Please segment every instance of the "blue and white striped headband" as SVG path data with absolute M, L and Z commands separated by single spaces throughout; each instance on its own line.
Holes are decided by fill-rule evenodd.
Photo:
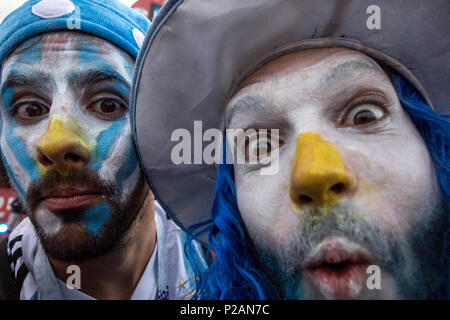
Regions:
M 145 34 L 150 25 L 150 21 L 138 12 L 116 0 L 30 0 L 6 17 L 0 26 L 0 61 L 2 61 L 26 39 L 46 32 L 70 30 L 83 32 L 100 37 L 116 45 L 135 58 L 140 50 Z

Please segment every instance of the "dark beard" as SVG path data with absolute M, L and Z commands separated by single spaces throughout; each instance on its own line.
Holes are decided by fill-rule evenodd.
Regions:
M 262 241 L 255 243 L 259 257 L 259 266 L 263 272 L 280 294 L 280 299 L 294 299 L 303 298 L 304 294 L 301 290 L 304 279 L 299 271 L 299 264 L 314 247 L 330 236 L 342 236 L 367 248 L 373 254 L 382 273 L 387 272 L 395 280 L 397 293 L 400 299 L 446 299 L 449 260 L 446 251 L 445 234 L 449 232 L 449 226 L 447 218 L 448 208 L 443 200 L 434 207 L 430 220 L 410 226 L 409 232 L 405 239 L 400 239 L 396 233 L 390 230 L 382 229 L 362 218 L 349 208 L 339 207 L 313 220 L 309 218 L 309 214 L 305 214 L 300 218 L 294 237 L 286 247 L 276 247 Z M 324 298 L 317 292 L 312 292 L 312 299 Z M 410 256 L 406 256 L 406 247 L 409 247 Z M 409 269 L 405 271 L 407 264 Z
M 96 172 L 86 171 L 71 171 L 68 175 L 62 176 L 56 172 L 49 172 L 38 182 L 30 186 L 27 193 L 28 205 L 30 211 L 28 215 L 47 254 L 54 259 L 64 262 L 80 263 L 102 255 L 114 249 L 119 249 L 126 246 L 130 238 L 125 236 L 129 233 L 133 223 L 137 218 L 148 192 L 142 173 L 140 173 L 137 183 L 130 197 L 122 206 L 119 201 L 121 192 L 117 187 L 103 183 Z M 105 197 L 106 203 L 111 209 L 111 215 L 108 221 L 94 237 L 81 222 L 84 212 L 89 208 L 83 207 L 52 212 L 62 218 L 62 226 L 56 234 L 50 235 L 45 232 L 36 219 L 34 213 L 39 203 L 41 191 L 47 188 L 52 188 L 56 185 L 86 186 L 95 190 L 101 190 Z

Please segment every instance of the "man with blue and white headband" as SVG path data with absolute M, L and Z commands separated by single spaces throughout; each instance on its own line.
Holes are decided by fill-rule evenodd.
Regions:
M 143 176 L 131 135 L 129 119 L 128 100 L 135 60 L 150 22 L 135 11 L 115 0 L 102 1 L 90 0 L 33 0 L 26 3 L 6 18 L 0 27 L 1 96 L 1 132 L 0 137 L 1 155 L 12 185 L 25 208 L 28 216 L 1 246 L 0 299 L 181 299 L 192 291 L 190 284 L 192 273 L 184 257 L 184 233 L 170 220 L 156 201 Z

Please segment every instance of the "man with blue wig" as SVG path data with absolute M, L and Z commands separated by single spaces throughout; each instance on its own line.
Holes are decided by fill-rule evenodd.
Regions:
M 185 227 L 191 236 L 209 244 L 212 253 L 208 270 L 199 276 L 196 297 L 214 299 L 447 299 L 449 295 L 449 266 L 450 126 L 448 121 L 450 76 L 449 2 L 445 0 L 432 1 L 272 0 L 171 0 L 152 25 L 139 58 L 132 97 L 133 133 L 146 175 L 157 199 L 173 218 Z
M 11 182 L 27 213 L 28 217 L 11 234 L 1 246 L 0 299 L 179 299 L 191 292 L 190 284 L 193 274 L 184 257 L 184 233 L 170 220 L 157 202 L 145 181 L 131 135 L 128 106 L 128 100 L 135 60 L 150 22 L 135 11 L 115 0 L 35 0 L 27 2 L 6 18 L 0 27 L 1 97 L 1 132 L 0 137 L 1 155 Z

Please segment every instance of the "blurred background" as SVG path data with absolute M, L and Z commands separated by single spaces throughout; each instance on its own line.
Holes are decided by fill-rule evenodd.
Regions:
M 10 186 L 5 170 L 0 159 L 0 240 L 7 237 L 10 233 L 20 222 L 25 216 L 24 211 L 13 190 Z M 138 11 L 152 21 L 166 1 L 167 0 L 119 0 L 122 2 Z M 0 0 L 0 24 L 4 19 L 4 18 L 17 8 L 23 4 L 26 0 Z

